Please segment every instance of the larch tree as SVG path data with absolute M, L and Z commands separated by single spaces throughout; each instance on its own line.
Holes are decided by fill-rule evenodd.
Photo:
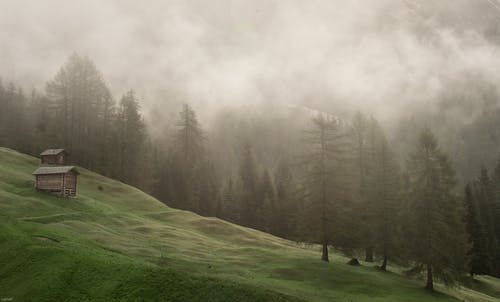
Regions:
M 320 115 L 312 120 L 313 128 L 305 132 L 304 142 L 307 144 L 307 150 L 302 162 L 304 166 L 303 185 L 306 192 L 305 196 L 307 204 L 304 215 L 305 215 L 306 227 L 310 239 L 321 244 L 322 248 L 322 253 L 321 260 L 329 262 L 328 246 L 333 242 L 333 232 L 343 232 L 338 227 L 339 209 L 339 205 L 346 200 L 345 191 L 346 189 L 342 182 L 345 177 L 343 174 L 342 164 L 345 160 L 346 145 L 345 134 L 340 124 L 336 119 Z
M 54 119 L 57 125 L 53 134 L 57 139 L 58 145 L 68 149 L 72 156 L 72 160 L 91 169 L 98 166 L 100 153 L 104 152 L 101 148 L 104 141 L 103 137 L 108 131 L 104 126 L 103 120 L 108 117 L 112 105 L 111 94 L 100 73 L 93 62 L 89 58 L 73 54 L 57 73 L 53 79 L 46 84 L 46 94 L 52 102 L 52 107 L 54 111 Z
M 411 242 L 411 251 L 412 259 L 416 264 L 415 271 L 426 270 L 426 290 L 434 290 L 434 277 L 438 278 L 447 284 L 452 284 L 459 278 L 465 270 L 467 245 L 467 241 L 464 223 L 464 213 L 462 204 L 454 194 L 453 189 L 456 184 L 455 175 L 451 162 L 438 146 L 437 140 L 429 129 L 424 129 L 420 135 L 415 151 L 410 157 L 408 162 L 410 193 L 410 199 L 409 203 L 411 216 L 411 222 L 413 233 L 407 235 Z
M 386 271 L 388 259 L 390 255 L 396 255 L 396 250 L 398 234 L 398 217 L 401 207 L 400 201 L 401 197 L 400 190 L 400 174 L 399 167 L 394 154 L 390 148 L 388 143 L 380 128 L 376 127 L 378 135 L 374 150 L 372 161 L 373 167 L 371 175 L 372 181 L 372 190 L 370 190 L 370 197 L 373 204 L 372 211 L 373 233 L 373 245 L 378 253 L 382 256 L 382 263 L 380 267 L 381 271 Z
M 351 222 L 358 225 L 349 227 L 352 229 L 350 236 L 351 243 L 349 245 L 353 248 L 358 246 L 365 248 L 365 261 L 369 262 L 373 262 L 374 236 L 373 232 L 374 214 L 374 203 L 372 199 L 373 196 L 372 191 L 374 187 L 373 178 L 374 151 L 376 139 L 375 134 L 376 128 L 375 122 L 359 112 L 354 115 L 351 125 L 349 135 L 351 142 L 351 149 L 354 181 L 353 204 L 349 207 L 350 211 L 349 215 L 353 216 Z M 362 218 L 359 220 L 355 219 L 358 217 Z

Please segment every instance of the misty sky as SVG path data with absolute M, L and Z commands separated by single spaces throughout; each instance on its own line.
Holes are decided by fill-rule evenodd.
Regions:
M 134 88 L 148 105 L 165 103 L 170 98 L 195 104 L 216 105 L 239 104 L 269 101 L 280 103 L 328 104 L 332 103 L 355 107 L 366 106 L 382 117 L 405 108 L 406 104 L 415 103 L 430 105 L 448 89 L 469 89 L 465 83 L 479 79 L 496 87 L 500 80 L 499 30 L 500 22 L 500 0 L 470 0 L 404 1 L 400 0 L 332 1 L 261 1 L 257 0 L 239 1 L 218 0 L 214 1 L 103 1 L 40 1 L 0 0 L 0 75 L 4 82 L 12 81 L 29 89 L 36 87 L 42 90 L 46 81 L 52 77 L 72 52 L 90 56 L 103 74 L 117 99 L 126 89 Z

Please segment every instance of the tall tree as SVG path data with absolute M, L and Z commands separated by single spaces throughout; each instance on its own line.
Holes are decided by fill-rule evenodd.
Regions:
M 417 269 L 426 271 L 427 275 L 426 284 L 426 289 L 430 290 L 434 289 L 433 281 L 435 276 L 449 285 L 458 279 L 465 270 L 467 243 L 465 228 L 463 220 L 463 210 L 462 205 L 454 195 L 452 191 L 456 183 L 454 170 L 447 156 L 439 148 L 436 138 L 429 129 L 424 129 L 419 137 L 415 152 L 411 156 L 408 163 L 411 191 L 410 198 L 410 206 L 412 215 L 411 220 L 414 233 L 408 236 L 412 241 L 412 257 L 417 264 Z
M 466 212 L 466 225 L 471 246 L 468 252 L 470 259 L 470 274 L 472 277 L 476 274 L 488 274 L 491 270 L 491 263 L 490 254 L 487 245 L 488 240 L 487 233 L 482 224 L 480 215 L 479 215 L 477 203 L 474 196 L 471 184 L 467 184 L 465 188 L 465 193 L 464 200 Z
M 268 170 L 264 170 L 260 179 L 257 191 L 257 198 L 260 202 L 261 206 L 258 210 L 257 215 L 257 222 L 259 229 L 267 232 L 274 233 L 276 229 L 274 220 L 277 213 L 277 210 L 275 202 L 275 190 L 274 185 L 272 179 Z
M 244 225 L 251 227 L 258 227 L 258 219 L 257 214 L 262 208 L 261 200 L 258 200 L 258 171 L 257 166 L 252 148 L 247 142 L 243 146 L 239 171 L 241 183 L 241 203 L 242 207 L 241 220 Z
M 322 260 L 329 262 L 328 247 L 332 242 L 333 238 L 333 232 L 340 232 L 340 228 L 334 229 L 337 224 L 339 204 L 346 199 L 345 192 L 345 188 L 341 183 L 343 176 L 342 162 L 345 158 L 344 154 L 346 150 L 345 134 L 340 125 L 335 119 L 319 115 L 312 120 L 313 125 L 312 129 L 306 131 L 304 142 L 308 144 L 308 150 L 304 157 L 305 171 L 303 180 L 303 184 L 306 191 L 307 206 L 305 216 L 312 241 L 322 244 Z
M 492 183 L 493 199 L 491 205 L 492 209 L 491 210 L 493 218 L 494 226 L 494 231 L 495 235 L 493 239 L 492 252 L 493 256 L 492 265 L 493 275 L 500 278 L 500 156 L 499 156 L 495 167 L 493 171 L 492 179 Z
M 177 131 L 174 137 L 170 169 L 172 169 L 172 177 L 173 187 L 172 197 L 174 201 L 174 205 L 186 209 L 200 211 L 199 206 L 199 196 L 196 196 L 199 186 L 204 185 L 199 181 L 195 181 L 196 173 L 196 169 L 201 169 L 207 160 L 206 153 L 204 146 L 206 138 L 202 129 L 199 123 L 195 112 L 188 104 L 184 104 L 179 114 L 179 119 L 177 123 Z
M 203 161 L 199 161 L 194 168 L 192 178 L 191 176 L 194 203 L 193 201 L 194 206 L 193 210 L 202 215 L 207 216 L 214 216 L 216 210 L 218 198 L 217 182 L 214 168 L 211 162 L 207 158 Z
M 498 201 L 496 201 L 496 192 L 498 191 L 495 172 L 493 178 L 490 177 L 488 171 L 485 167 L 482 167 L 480 175 L 477 179 L 471 182 L 472 186 L 471 187 L 474 199 L 477 206 L 477 215 L 486 239 L 486 248 L 488 257 L 491 259 L 491 273 L 494 275 L 500 275 L 500 260 L 497 258 L 500 257 L 500 248 L 499 237 L 497 231 L 498 220 L 500 217 L 498 214 Z
M 354 116 L 349 134 L 350 134 L 353 158 L 353 167 L 355 178 L 354 203 L 350 208 L 350 215 L 360 217 L 359 226 L 351 226 L 352 229 L 359 229 L 358 234 L 351 234 L 351 240 L 357 241 L 352 245 L 362 245 L 365 249 L 365 261 L 369 262 L 373 262 L 374 234 L 373 235 L 374 213 L 373 191 L 374 186 L 373 179 L 374 174 L 373 172 L 375 145 L 378 138 L 378 126 L 374 120 L 368 118 L 359 111 Z M 357 219 L 353 217 L 352 223 L 356 223 Z
M 297 226 L 296 228 L 298 212 L 297 201 L 295 195 L 296 185 L 294 181 L 290 165 L 288 158 L 285 157 L 280 159 L 276 168 L 274 177 L 274 181 L 276 189 L 276 212 L 273 223 L 275 227 L 274 231 L 276 235 L 288 238 L 293 238 L 296 236 Z
M 117 153 L 119 162 L 118 166 L 119 170 L 118 177 L 128 183 L 136 185 L 140 184 L 141 179 L 144 175 L 145 149 L 146 138 L 145 127 L 140 111 L 140 106 L 134 92 L 130 90 L 122 97 L 120 101 L 115 123 L 117 144 Z
M 178 129 L 176 134 L 174 142 L 176 146 L 175 149 L 179 158 L 183 162 L 183 166 L 187 169 L 193 168 L 197 162 L 203 159 L 205 153 L 204 145 L 205 137 L 197 118 L 195 111 L 187 104 L 184 104 L 180 113 L 179 114 L 179 120 L 177 124 Z
M 221 200 L 222 215 L 220 217 L 233 222 L 238 222 L 240 219 L 240 215 L 239 206 L 236 202 L 235 194 L 232 177 L 231 176 L 222 189 Z
M 28 152 L 30 149 L 29 130 L 29 122 L 27 114 L 27 98 L 22 90 L 11 83 L 4 89 L 0 81 L 0 145 L 5 146 L 19 150 L 23 152 Z
M 374 245 L 382 256 L 382 263 L 379 269 L 386 271 L 389 255 L 396 255 L 398 232 L 398 217 L 401 209 L 400 198 L 401 200 L 400 187 L 400 174 L 398 164 L 392 151 L 389 146 L 387 141 L 380 129 L 378 141 L 375 147 L 373 159 L 372 184 L 373 187 L 370 194 L 374 206 L 372 214 L 373 227 L 374 231 L 373 233 Z
M 103 121 L 111 109 L 112 100 L 109 90 L 94 63 L 89 58 L 73 54 L 61 68 L 52 80 L 47 83 L 46 90 L 48 96 L 52 102 L 52 107 L 56 124 L 53 135 L 59 146 L 67 148 L 70 152 L 72 160 L 89 168 L 99 168 L 100 155 L 103 151 L 103 136 L 109 131 L 103 128 Z

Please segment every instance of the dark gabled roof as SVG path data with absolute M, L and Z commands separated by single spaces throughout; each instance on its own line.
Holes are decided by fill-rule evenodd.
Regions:
M 68 152 L 64 150 L 66 149 L 48 149 L 44 151 L 40 154 L 40 156 L 51 155 L 56 155 L 62 153 L 60 152 L 64 152 L 66 153 Z
M 73 171 L 79 174 L 75 167 L 73 166 L 63 166 L 59 167 L 40 167 L 31 174 L 35 175 L 39 175 L 56 174 L 64 174 Z

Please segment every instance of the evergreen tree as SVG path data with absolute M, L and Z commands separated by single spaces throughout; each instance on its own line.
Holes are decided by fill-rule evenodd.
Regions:
M 203 131 L 197 119 L 195 111 L 187 104 L 184 104 L 179 116 L 179 120 L 177 124 L 177 131 L 174 137 L 174 143 L 172 155 L 169 167 L 173 170 L 171 179 L 173 188 L 172 197 L 174 201 L 174 205 L 186 209 L 201 212 L 200 206 L 200 197 L 197 192 L 200 190 L 200 186 L 206 185 L 198 178 L 196 178 L 196 171 L 198 170 L 206 172 L 204 164 L 207 159 L 204 146 L 205 138 Z M 210 179 L 205 180 L 210 182 Z
M 222 213 L 221 218 L 234 222 L 238 222 L 240 219 L 239 215 L 240 215 L 239 207 L 236 203 L 235 193 L 234 190 L 232 177 L 230 177 L 223 189 L 221 199 L 221 203 Z
M 275 233 L 275 227 L 274 220 L 277 213 L 275 202 L 275 192 L 274 185 L 272 179 L 268 170 L 265 170 L 260 178 L 260 182 L 258 186 L 257 198 L 260 202 L 261 206 L 257 213 L 257 221 L 258 228 L 266 232 Z
M 360 230 L 357 232 L 351 232 L 350 239 L 352 247 L 365 247 L 365 261 L 369 262 L 373 262 L 374 235 L 373 233 L 374 215 L 373 189 L 374 187 L 373 178 L 374 150 L 377 137 L 376 131 L 379 130 L 374 120 L 370 120 L 361 113 L 357 112 L 353 119 L 350 134 L 353 158 L 353 168 L 355 177 L 354 204 L 349 207 L 350 211 L 348 215 L 352 218 L 351 222 L 359 225 L 349 227 L 353 230 Z
M 140 106 L 134 92 L 130 90 L 121 98 L 115 122 L 116 139 L 118 160 L 119 178 L 128 183 L 135 185 L 139 185 L 144 174 L 145 164 L 145 145 L 146 141 L 145 126 L 140 113 Z
M 463 221 L 463 213 L 462 204 L 458 202 L 452 191 L 456 183 L 454 170 L 448 158 L 439 148 L 435 136 L 426 128 L 420 135 L 416 149 L 409 159 L 409 173 L 411 190 L 410 197 L 411 219 L 413 234 L 407 234 L 408 238 L 412 240 L 411 252 L 413 260 L 418 264 L 416 269 L 427 271 L 426 289 L 433 290 L 433 282 L 435 276 L 448 284 L 452 283 L 459 278 L 465 269 L 467 244 L 465 229 Z
M 34 154 L 37 155 L 44 150 L 47 149 L 56 144 L 51 134 L 53 133 L 52 128 L 54 121 L 52 121 L 49 107 L 50 101 L 46 96 L 42 95 L 35 91 L 33 91 L 29 106 L 28 112 L 30 121 L 29 126 L 28 126 L 31 131 L 30 139 L 31 143 L 30 154 Z
M 175 148 L 176 154 L 181 161 L 186 170 L 189 170 L 195 166 L 200 160 L 204 159 L 205 151 L 204 145 L 205 137 L 203 131 L 200 126 L 195 112 L 188 104 L 184 104 L 179 116 L 179 120 L 177 124 L 178 130 L 174 142 L 176 146 Z
M 492 248 L 492 274 L 497 277 L 500 277 L 500 155 L 493 171 L 492 182 L 492 186 L 493 196 L 491 206 L 491 210 L 493 218 L 494 226 L 493 225 L 495 235 L 494 238 L 490 238 L 494 241 Z
M 101 163 L 101 154 L 106 151 L 101 148 L 105 145 L 103 136 L 109 133 L 108 129 L 103 129 L 103 121 L 108 114 L 107 110 L 111 110 L 111 95 L 100 73 L 92 61 L 88 58 L 73 54 L 58 72 L 53 79 L 47 83 L 46 88 L 47 95 L 52 102 L 51 108 L 54 112 L 53 118 L 55 122 L 52 133 L 58 145 L 69 150 L 72 160 L 90 169 L 97 168 L 98 171 Z
M 470 184 L 467 184 L 465 188 L 465 195 L 464 200 L 466 212 L 466 225 L 469 236 L 469 240 L 471 244 L 471 247 L 468 253 L 470 260 L 470 275 L 479 274 L 486 274 L 490 273 L 491 267 L 491 261 L 489 252 L 487 246 L 487 233 L 484 229 L 477 209 L 477 205 Z
M 216 178 L 214 167 L 207 159 L 203 161 L 199 161 L 193 170 L 193 174 L 192 178 L 193 184 L 193 190 L 194 206 L 193 210 L 204 216 L 214 216 L 216 210 L 218 197 Z
M 382 262 L 380 269 L 384 271 L 386 270 L 388 259 L 390 254 L 397 255 L 398 219 L 401 208 L 399 203 L 401 196 L 399 189 L 400 187 L 400 173 L 397 161 L 382 131 L 376 122 L 372 120 L 372 131 L 375 138 L 372 144 L 371 168 L 370 177 L 370 188 L 367 194 L 371 204 L 369 208 L 372 233 L 372 244 L 382 257 Z
M 479 218 L 486 240 L 487 255 L 491 260 L 491 271 L 493 275 L 500 275 L 500 261 L 498 258 L 500 255 L 500 245 L 497 232 L 498 217 L 496 197 L 496 185 L 495 180 L 490 177 L 486 168 L 482 166 L 480 175 L 476 180 L 472 182 L 473 195 L 477 205 L 477 215 L 481 218 Z
M 342 182 L 344 169 L 342 168 L 342 164 L 345 158 L 344 154 L 346 150 L 345 134 L 336 120 L 320 115 L 313 119 L 313 128 L 306 132 L 306 136 L 304 140 L 308 145 L 308 151 L 304 157 L 305 171 L 303 180 L 303 184 L 306 191 L 307 206 L 305 214 L 309 239 L 322 244 L 322 261 L 329 261 L 328 250 L 328 245 L 333 242 L 333 232 L 341 232 L 338 221 L 337 220 L 340 216 L 338 211 L 340 203 L 346 200 L 346 189 Z
M 296 227 L 298 212 L 297 201 L 294 192 L 296 189 L 289 161 L 287 158 L 281 158 L 275 172 L 274 181 L 276 188 L 276 212 L 273 223 L 275 226 L 274 231 L 276 235 L 287 238 L 291 238 L 295 237 L 297 229 Z
M 27 105 L 27 99 L 22 89 L 17 87 L 11 83 L 5 88 L 0 83 L 0 145 L 5 146 L 24 152 L 29 152 L 30 148 L 30 141 L 28 136 L 29 132 L 29 122 L 26 109 Z
M 256 164 L 252 148 L 249 143 L 245 143 L 243 147 L 239 171 L 241 186 L 241 221 L 243 225 L 251 227 L 258 227 L 258 219 L 257 215 L 258 211 L 262 209 L 262 205 L 260 200 L 258 200 L 258 177 L 257 164 Z

